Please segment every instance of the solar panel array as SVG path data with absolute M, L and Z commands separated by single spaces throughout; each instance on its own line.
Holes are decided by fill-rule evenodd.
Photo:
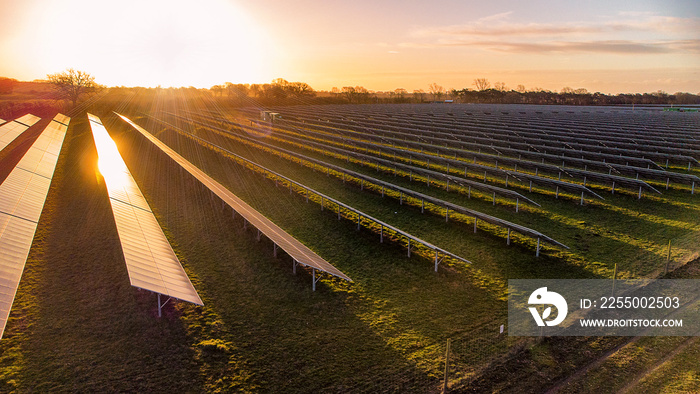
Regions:
M 434 245 L 428 242 L 369 215 L 361 211 L 280 174 L 252 161 L 234 153 L 208 141 L 181 130 L 165 122 L 161 121 L 160 122 L 166 124 L 193 139 L 215 148 L 215 149 L 232 157 L 247 165 L 251 165 L 276 182 L 280 180 L 289 185 L 290 193 L 295 186 L 304 193 L 308 202 L 313 196 L 317 197 L 322 209 L 329 203 L 333 204 L 337 207 L 338 219 L 341 219 L 341 209 L 351 216 L 357 221 L 358 231 L 364 221 L 368 228 L 373 225 L 379 228 L 380 234 L 380 242 L 383 242 L 385 231 L 386 230 L 406 240 L 408 255 L 410 258 L 412 248 L 418 245 L 422 245 L 434 253 L 435 271 L 440 262 L 447 258 L 462 262 L 471 263 L 470 261 Z M 135 127 L 137 126 L 123 117 Z
M 144 129 L 122 115 L 117 114 L 150 141 L 204 185 L 223 201 L 237 212 L 247 221 L 299 263 L 315 270 L 321 271 L 348 281 L 352 281 L 349 277 L 282 229 L 257 211 L 205 173 Z
M 2 336 L 30 249 L 39 220 L 50 186 L 59 154 L 66 134 L 69 119 L 61 114 L 47 126 L 0 186 L 0 338 Z M 28 123 L 35 124 L 37 119 L 25 119 Z
M 123 160 L 116 146 L 98 117 L 88 114 L 93 136 L 99 157 L 98 166 L 104 178 L 123 252 L 131 285 L 143 289 L 199 305 L 203 304 L 197 292 L 192 284 L 169 243 L 149 206 Z
M 412 197 L 419 200 L 423 203 L 428 202 L 446 209 L 446 217 L 449 217 L 449 211 L 457 212 L 491 224 L 508 230 L 509 235 L 511 229 L 526 236 L 545 241 L 558 246 L 568 249 L 566 245 L 538 231 L 480 212 L 460 206 L 455 204 L 384 181 L 335 165 L 263 142 L 259 139 L 252 138 L 237 134 L 236 138 L 247 141 L 254 146 L 257 145 L 265 147 L 273 151 L 282 153 L 317 164 L 324 168 L 348 175 L 362 181 L 366 181 L 381 187 L 383 193 L 385 189 L 390 190 L 398 191 L 401 199 L 404 197 Z M 198 124 L 205 125 L 207 128 L 221 132 L 228 133 L 227 131 L 205 123 L 193 121 Z M 519 196 L 524 200 L 529 201 L 525 196 Z M 439 174 L 431 171 L 435 175 Z

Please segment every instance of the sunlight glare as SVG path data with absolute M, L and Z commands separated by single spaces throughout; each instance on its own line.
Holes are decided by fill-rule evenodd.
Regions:
M 97 82 L 112 85 L 156 87 L 184 86 L 207 87 L 229 81 L 236 83 L 254 82 L 271 79 L 266 54 L 274 51 L 267 37 L 257 24 L 232 2 L 223 0 L 208 0 L 196 2 L 179 0 L 96 2 L 88 0 L 69 0 L 60 2 L 43 2 L 33 11 L 38 22 L 31 24 L 33 42 L 24 45 L 31 48 L 32 64 L 39 65 L 48 73 L 71 67 L 85 70 L 96 76 Z

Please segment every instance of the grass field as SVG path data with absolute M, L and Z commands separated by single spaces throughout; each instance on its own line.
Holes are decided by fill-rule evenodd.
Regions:
M 537 392 L 551 387 L 596 359 L 605 359 L 588 373 L 561 386 L 567 392 L 607 392 L 613 389 L 685 391 L 700 390 L 697 362 L 698 343 L 688 338 L 577 338 L 517 339 L 498 335 L 498 327 L 507 320 L 506 286 L 509 278 L 611 278 L 616 263 L 619 278 L 656 276 L 664 270 L 667 242 L 672 239 L 674 261 L 688 261 L 700 248 L 700 205 L 695 194 L 676 189 L 638 200 L 635 193 L 615 193 L 596 188 L 607 199 L 578 206 L 576 197 L 555 199 L 551 193 L 530 195 L 543 207 L 493 205 L 490 199 L 446 191 L 304 149 L 304 154 L 539 230 L 571 247 L 568 251 L 547 245 L 537 259 L 532 240 L 518 237 L 507 247 L 503 231 L 486 227 L 474 234 L 471 222 L 456 216 L 447 223 L 439 212 L 430 213 L 371 192 L 201 127 L 187 130 L 475 263 L 442 265 L 436 274 L 431 261 L 416 255 L 409 259 L 399 244 L 378 243 L 378 235 L 326 211 L 217 152 L 142 116 L 143 106 L 96 102 L 89 111 L 101 116 L 204 303 L 203 308 L 179 302 L 166 305 L 164 318 L 156 318 L 156 295 L 130 287 L 104 184 L 96 169 L 96 153 L 85 114 L 73 117 L 32 249 L 0 349 L 0 391 L 311 392 L 435 392 L 441 389 L 447 338 L 453 339 L 453 387 L 464 391 Z M 243 230 L 242 222 L 145 139 L 110 112 L 122 111 L 353 279 L 353 284 L 325 277 L 313 293 L 309 272 L 292 273 L 292 261 L 285 255 L 274 258 L 269 240 L 255 241 L 254 229 Z M 697 260 L 673 273 L 679 277 L 698 278 Z

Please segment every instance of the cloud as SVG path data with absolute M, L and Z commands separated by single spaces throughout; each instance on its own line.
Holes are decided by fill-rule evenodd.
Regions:
M 573 53 L 586 52 L 627 54 L 699 52 L 698 45 L 700 38 L 700 18 L 694 17 L 684 18 L 653 15 L 649 13 L 626 13 L 616 16 L 614 20 L 609 18 L 597 21 L 541 23 L 519 23 L 511 20 L 512 12 L 493 15 L 464 24 L 441 27 L 426 27 L 415 30 L 409 35 L 415 39 L 400 46 L 418 48 L 454 46 L 475 47 L 488 50 L 536 53 Z
M 474 47 L 501 52 L 526 53 L 596 53 L 619 54 L 659 54 L 683 52 L 700 53 L 700 40 L 694 39 L 692 40 L 656 41 L 652 42 L 644 41 L 622 40 L 582 41 L 559 41 L 541 42 L 495 41 L 476 41 L 456 40 L 443 42 L 437 45 L 448 47 Z

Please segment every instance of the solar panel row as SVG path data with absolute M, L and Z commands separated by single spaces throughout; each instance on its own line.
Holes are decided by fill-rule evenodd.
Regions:
M 124 256 L 131 285 L 143 289 L 199 305 L 203 304 L 198 294 L 180 263 L 151 210 L 123 160 L 116 146 L 98 117 L 88 113 L 93 136 L 98 154 L 98 166 L 104 178 Z M 159 313 L 161 304 L 159 299 Z
M 50 186 L 59 154 L 67 131 L 67 125 L 54 120 L 45 129 L 0 186 L 0 338 L 2 336 L 27 258 L 37 226 Z M 69 118 L 61 116 L 63 122 L 69 122 Z M 29 119 L 28 123 L 34 124 L 34 119 Z

